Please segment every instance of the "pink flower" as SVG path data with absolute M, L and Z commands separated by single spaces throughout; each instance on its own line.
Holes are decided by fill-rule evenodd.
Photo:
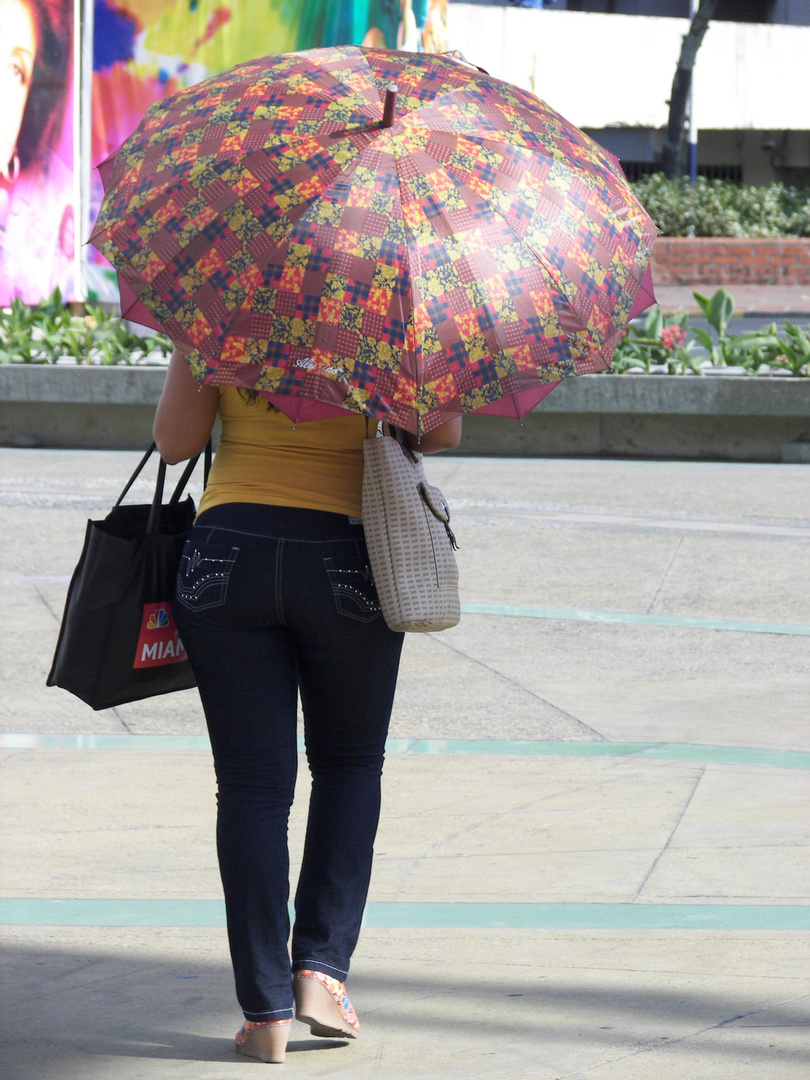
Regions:
M 661 335 L 662 342 L 665 347 L 673 352 L 682 344 L 686 337 L 686 334 L 682 327 L 677 324 L 670 324 L 663 329 Z

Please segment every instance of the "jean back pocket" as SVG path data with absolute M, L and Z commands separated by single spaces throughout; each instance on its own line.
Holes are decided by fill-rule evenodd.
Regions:
M 176 586 L 176 600 L 191 611 L 200 611 L 225 605 L 229 580 L 239 552 L 239 547 L 200 542 L 192 537 L 187 540 L 181 559 Z
M 368 559 L 356 553 L 324 558 L 324 564 L 331 586 L 336 607 L 339 614 L 365 622 L 371 621 L 381 616 L 380 604 Z

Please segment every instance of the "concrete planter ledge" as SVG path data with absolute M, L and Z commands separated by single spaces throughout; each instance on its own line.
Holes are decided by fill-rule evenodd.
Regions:
M 810 379 L 774 377 L 627 375 L 597 375 L 563 381 L 521 424 L 485 416 L 474 416 L 465 421 L 465 435 L 460 448 L 465 453 L 524 456 L 596 456 L 810 463 Z
M 478 415 L 467 416 L 459 454 L 500 456 L 607 456 L 810 463 L 810 379 L 781 377 L 602 375 L 565 380 L 522 422 Z M 0 365 L 0 446 L 140 449 L 149 444 L 154 411 L 165 377 L 165 368 L 92 367 Z
M 66 403 L 96 405 L 150 405 L 153 409 L 159 397 L 166 374 L 166 367 L 93 366 L 89 365 L 11 365 L 0 365 L 0 402 Z
M 0 370 L 0 445 L 28 447 L 53 447 L 97 449 L 145 449 L 150 442 L 152 421 L 165 377 L 165 368 L 28 365 L 1 365 Z
M 711 375 L 699 376 L 640 375 L 625 374 L 618 376 L 603 375 L 566 380 L 538 407 L 538 411 L 561 413 L 578 412 L 755 416 L 762 415 L 785 416 L 803 415 L 810 419 L 810 379 L 778 376 L 755 376 Z

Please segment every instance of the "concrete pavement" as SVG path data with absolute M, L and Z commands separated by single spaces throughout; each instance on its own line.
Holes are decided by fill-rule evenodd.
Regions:
M 465 615 L 451 632 L 408 637 L 393 724 L 372 893 L 348 986 L 364 1027 L 357 1044 L 316 1040 L 295 1023 L 285 1071 L 300 1076 L 539 1080 L 802 1080 L 810 1068 L 810 898 L 807 821 L 810 769 L 810 481 L 806 466 L 589 460 L 442 458 L 428 462 L 429 473 L 450 499 L 458 542 Z M 138 456 L 132 453 L 1 449 L 0 454 L 0 613 L 0 757 L 3 801 L 0 930 L 5 955 L 3 1076 L 10 1080 L 161 1080 L 165 1077 L 225 1080 L 257 1065 L 234 1054 L 231 1040 L 240 1020 L 232 992 L 213 839 L 213 779 L 196 691 L 95 713 L 65 693 L 44 686 L 70 572 L 78 556 L 87 517 L 105 514 Z M 291 826 L 291 849 L 300 851 L 306 795 L 305 770 Z
M 743 316 L 774 317 L 795 316 L 803 323 L 810 312 L 810 285 L 784 285 L 768 286 L 755 283 L 748 285 L 736 283 L 724 286 L 734 297 L 737 314 Z M 710 298 L 721 285 L 696 286 L 692 285 L 669 286 L 657 285 L 655 289 L 658 304 L 667 313 L 683 312 L 698 313 L 700 308 L 693 295 L 695 291 Z

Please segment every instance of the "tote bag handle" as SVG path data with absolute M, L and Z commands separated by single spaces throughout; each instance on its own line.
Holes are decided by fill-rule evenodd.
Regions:
M 154 495 L 146 529 L 147 534 L 156 534 L 159 530 L 167 463 L 160 457 Z M 118 508 L 156 449 L 156 443 L 152 442 L 123 489 L 113 508 Z M 188 462 L 179 479 L 170 500 L 170 505 L 177 504 L 196 466 L 201 454 L 197 454 Z M 204 449 L 204 486 L 207 485 L 212 459 L 212 446 L 210 437 Z

